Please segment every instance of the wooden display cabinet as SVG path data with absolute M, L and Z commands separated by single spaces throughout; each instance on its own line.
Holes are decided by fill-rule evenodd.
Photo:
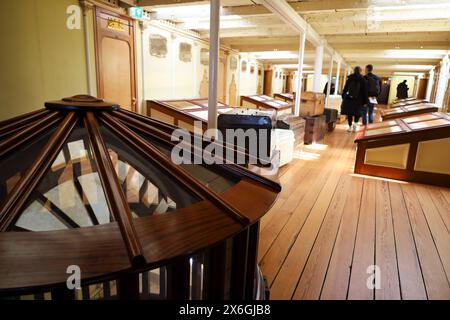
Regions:
M 295 93 L 275 93 L 274 96 L 275 99 L 278 99 L 287 102 L 292 102 L 292 104 L 295 100 Z
M 194 128 L 194 121 L 201 121 L 202 125 L 203 131 L 207 130 L 208 112 L 208 98 L 200 98 L 198 99 L 161 100 L 147 100 L 147 115 L 153 118 L 188 130 L 193 132 Z M 232 107 L 221 102 L 218 102 L 218 113 L 220 114 L 230 111 Z
M 270 109 L 275 110 L 278 116 L 287 114 L 291 114 L 293 110 L 293 104 L 291 103 L 279 100 L 266 95 L 253 95 L 249 96 L 241 96 L 240 101 L 240 106 L 251 108 L 255 108 Z
M 428 103 L 428 101 L 424 99 L 413 99 L 409 100 L 402 101 L 404 100 L 402 100 L 394 102 L 391 106 L 391 108 L 395 108 L 419 104 Z
M 365 130 L 360 133 L 355 141 L 357 145 L 357 151 L 355 167 L 355 173 L 408 181 L 424 183 L 450 187 L 450 115 L 443 113 L 430 113 L 400 119 L 396 119 L 368 125 Z
M 423 104 L 405 105 L 407 106 L 398 107 L 390 109 L 381 109 L 380 112 L 383 121 L 388 120 L 411 116 L 420 114 L 424 114 L 432 112 L 437 112 L 438 108 L 434 104 L 422 103 Z

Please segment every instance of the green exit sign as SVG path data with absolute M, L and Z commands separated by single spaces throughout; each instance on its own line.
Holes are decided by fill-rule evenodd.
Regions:
M 132 18 L 137 19 L 143 19 L 144 13 L 144 11 L 142 7 L 132 7 L 130 8 L 129 9 L 129 14 Z

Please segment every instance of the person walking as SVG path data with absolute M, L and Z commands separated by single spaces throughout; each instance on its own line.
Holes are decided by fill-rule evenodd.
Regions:
M 361 111 L 362 107 L 368 104 L 368 93 L 367 82 L 361 74 L 362 70 L 358 65 L 354 69 L 354 73 L 348 76 L 343 91 L 342 95 L 343 101 L 341 107 L 341 114 L 346 115 L 347 117 L 349 128 L 346 130 L 349 132 L 354 132 L 358 130 L 357 124 L 361 115 Z
M 362 121 L 363 125 L 367 125 L 367 119 L 369 123 L 373 123 L 373 113 L 375 104 L 377 104 L 377 98 L 381 92 L 381 82 L 378 76 L 372 73 L 373 71 L 373 65 L 368 64 L 365 69 L 365 74 L 364 79 L 367 81 L 368 95 L 369 100 L 368 105 L 362 108 Z
M 402 81 L 397 87 L 397 96 L 396 94 L 397 99 L 404 99 L 408 97 L 408 91 L 409 89 L 407 85 L 407 80 Z

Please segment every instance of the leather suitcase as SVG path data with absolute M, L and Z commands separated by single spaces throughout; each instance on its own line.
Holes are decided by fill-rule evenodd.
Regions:
M 317 143 L 323 140 L 325 133 L 326 123 L 326 119 L 325 115 L 319 115 L 321 116 L 305 117 L 306 123 L 304 141 L 305 144 L 308 144 Z
M 338 111 L 336 109 L 326 108 L 325 107 L 324 114 L 326 118 L 326 121 L 328 129 L 329 132 L 333 131 L 335 128 L 337 120 L 338 115 Z
M 226 129 L 232 129 L 234 130 L 241 129 L 245 131 L 248 129 L 255 129 L 257 133 L 257 142 L 256 155 L 254 152 L 250 153 L 254 147 L 250 148 L 250 141 L 247 137 L 245 140 L 245 148 L 247 152 L 253 159 L 257 159 L 260 164 L 270 164 L 271 146 L 271 133 L 274 121 L 275 118 L 265 114 L 265 109 L 262 114 L 259 110 L 251 110 L 248 112 L 244 110 L 234 110 L 227 113 L 218 115 L 218 129 L 222 132 L 225 142 L 229 145 L 235 145 L 236 148 L 237 141 L 227 141 Z M 266 150 L 259 151 L 260 146 L 267 146 Z M 265 129 L 265 134 L 260 134 L 261 129 Z

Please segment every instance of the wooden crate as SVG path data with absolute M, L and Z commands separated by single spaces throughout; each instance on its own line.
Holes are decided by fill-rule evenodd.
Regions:
M 325 103 L 325 96 L 323 93 L 307 92 L 302 92 L 301 97 L 300 116 L 312 116 L 321 115 L 324 113 Z

